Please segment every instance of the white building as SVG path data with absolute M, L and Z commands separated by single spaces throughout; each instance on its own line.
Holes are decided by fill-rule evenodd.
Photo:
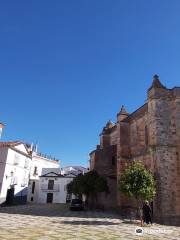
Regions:
M 9 142 L 0 142 L 0 204 L 7 203 L 7 204 L 22 203 L 30 202 L 35 203 L 66 203 L 67 199 L 73 197 L 67 194 L 67 184 L 71 182 L 75 176 L 76 176 L 80 173 L 85 173 L 87 169 L 77 166 L 66 167 L 61 171 L 59 161 L 48 156 L 37 152 L 37 146 L 30 145 L 20 141 L 13 141 Z M 4 125 L 0 123 L 0 138 Z
M 80 174 L 84 174 L 88 172 L 88 169 L 84 167 L 80 166 L 67 166 L 63 168 L 62 168 L 61 172 L 63 175 L 66 174 L 71 174 L 76 176 Z
M 31 161 L 31 156 L 25 144 L 21 142 L 17 141 L 13 141 L 15 142 L 0 142 L 0 204 L 1 204 L 6 201 L 6 202 L 10 204 L 12 203 L 21 202 L 21 203 L 26 202 L 27 196 L 28 184 L 29 180 L 29 176 L 32 160 Z
M 67 184 L 71 182 L 73 179 L 73 177 L 71 176 L 65 175 L 61 175 L 60 167 L 59 169 L 45 168 L 47 169 L 43 169 L 42 174 L 40 177 L 39 184 L 37 185 L 38 199 L 37 203 L 66 203 L 67 197 L 68 197 L 67 190 Z
M 50 168 L 59 169 L 60 167 L 60 162 L 47 156 L 40 153 L 36 153 L 37 149 L 34 149 L 32 152 L 32 160 L 30 174 L 30 178 L 28 192 L 28 202 L 32 202 L 36 203 L 38 202 L 39 194 L 39 176 L 43 175 L 42 174 L 42 169 L 45 168 Z
M 18 203 L 24 203 L 27 201 L 37 201 L 38 194 L 39 193 L 35 191 L 36 187 L 36 182 L 39 182 L 39 177 L 42 173 L 42 169 L 47 167 L 52 168 L 60 168 L 59 161 L 51 158 L 47 156 L 37 153 L 37 147 L 35 148 L 31 145 L 29 145 L 20 141 L 12 141 L 10 142 L 0 142 L 0 204 L 7 203 L 7 204 Z M 0 122 L 0 136 L 4 125 Z

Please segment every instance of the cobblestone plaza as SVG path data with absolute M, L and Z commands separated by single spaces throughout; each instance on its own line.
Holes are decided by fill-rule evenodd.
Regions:
M 180 229 L 179 227 L 154 224 L 150 227 L 143 227 L 143 235 L 138 235 L 134 232 L 139 226 L 139 222 L 131 222 L 127 219 L 123 219 L 117 214 L 108 212 L 86 211 L 69 211 L 66 205 L 26 205 L 24 206 L 8 207 L 0 208 L 0 239 L 3 240 L 66 240 L 74 239 L 81 240 L 102 240 L 107 239 L 112 240 L 143 239 L 141 240 L 150 239 L 164 239 L 171 240 L 180 239 Z

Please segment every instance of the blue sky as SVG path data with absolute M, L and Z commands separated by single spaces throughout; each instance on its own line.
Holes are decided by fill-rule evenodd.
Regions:
M 153 74 L 158 73 L 161 80 L 166 87 L 180 86 L 180 0 L 153 0 L 149 1 L 141 0 L 75 0 L 37 0 L 27 1 L 11 0 L 9 1 L 1 1 L 0 6 L 0 120 L 6 124 L 2 140 L 14 140 L 19 139 L 31 142 L 37 142 L 41 151 L 61 159 L 63 165 L 76 164 L 87 165 L 89 152 L 94 149 L 99 140 L 98 136 L 108 119 L 116 120 L 116 114 L 123 103 L 130 113 L 146 101 L 146 92 L 151 83 Z

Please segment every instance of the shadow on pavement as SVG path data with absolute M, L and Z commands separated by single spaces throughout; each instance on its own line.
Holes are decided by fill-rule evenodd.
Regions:
M 9 207 L 0 207 L 0 213 L 13 214 L 27 215 L 34 216 L 56 217 L 72 217 L 91 218 L 102 218 L 117 219 L 121 219 L 121 217 L 117 214 L 112 212 L 104 211 L 95 211 L 91 210 L 79 211 L 71 211 L 69 210 L 69 206 L 65 204 L 44 204 L 30 205 L 26 204 L 26 205 L 13 206 Z
M 131 221 L 133 220 L 124 220 L 126 221 L 122 221 L 122 223 L 127 224 L 131 224 L 136 225 L 140 223 L 140 221 L 135 220 Z
M 106 221 L 62 221 L 62 224 L 77 225 L 119 225 L 119 223 L 115 223 Z M 57 223 L 59 222 L 54 222 L 53 220 L 53 223 Z

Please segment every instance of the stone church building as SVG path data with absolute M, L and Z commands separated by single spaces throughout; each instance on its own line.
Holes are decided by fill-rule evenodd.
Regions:
M 117 116 L 117 122 L 114 124 L 109 120 L 100 135 L 100 145 L 97 145 L 96 149 L 90 153 L 90 170 L 95 169 L 100 174 L 105 176 L 108 181 L 110 191 L 109 195 L 99 194 L 98 201 L 103 205 L 105 209 L 114 208 L 123 211 L 133 206 L 133 200 L 124 197 L 117 189 L 117 180 L 123 171 L 125 167 L 133 161 L 141 161 L 153 174 L 156 180 L 157 186 L 157 193 L 153 203 L 153 214 L 155 220 L 162 223 L 175 224 L 180 224 L 180 87 L 176 87 L 169 89 L 162 85 L 157 75 L 155 75 L 151 86 L 147 92 L 147 99 L 146 103 L 131 114 L 127 113 L 123 105 Z

